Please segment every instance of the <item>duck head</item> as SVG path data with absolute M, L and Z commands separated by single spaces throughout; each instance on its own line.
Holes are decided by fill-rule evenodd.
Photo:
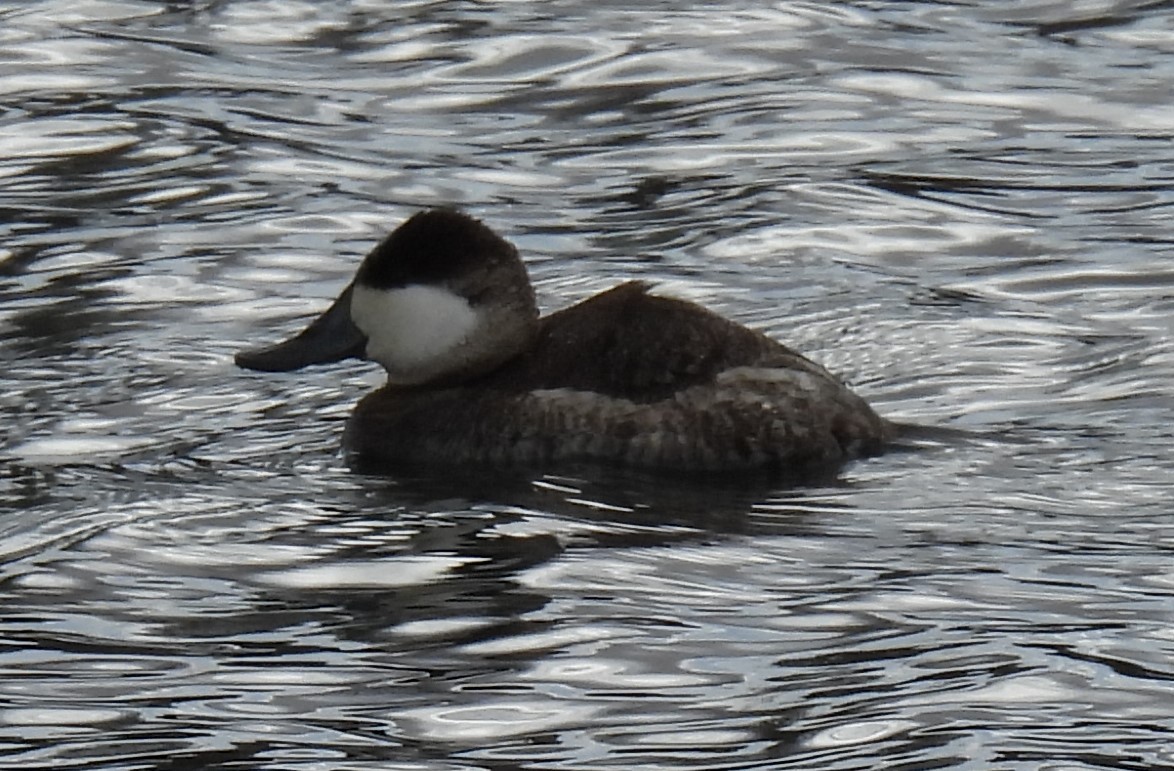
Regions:
M 358 357 L 375 361 L 386 369 L 389 383 L 406 386 L 465 379 L 491 370 L 530 347 L 538 330 L 538 311 L 527 273 L 515 247 L 477 220 L 454 210 L 439 209 L 420 212 L 403 223 L 365 257 L 352 281 L 329 308 L 297 336 L 275 345 L 242 351 L 234 359 L 240 367 L 264 371 L 290 371 L 311 365 Z

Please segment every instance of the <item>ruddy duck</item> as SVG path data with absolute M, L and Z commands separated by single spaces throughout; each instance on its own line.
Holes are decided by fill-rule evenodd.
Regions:
M 828 371 L 765 335 L 725 319 L 693 303 L 650 294 L 642 282 L 627 282 L 540 319 L 528 274 L 515 247 L 480 222 L 455 210 L 422 211 L 404 222 L 363 260 L 353 281 L 326 312 L 295 337 L 277 345 L 238 353 L 237 365 L 258 371 L 287 371 L 351 357 L 375 360 L 387 370 L 387 385 L 361 399 L 348 422 L 343 443 L 365 467 L 389 469 L 399 462 L 471 463 L 540 466 L 579 461 L 676 470 L 774 469 L 801 473 L 834 469 L 847 459 L 879 453 L 896 430 Z

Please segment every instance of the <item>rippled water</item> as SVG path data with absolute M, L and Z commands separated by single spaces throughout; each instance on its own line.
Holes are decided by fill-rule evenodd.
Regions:
M 1173 388 L 1174 19 L 1168 2 L 814 3 L 455 3 L 0 1 L 0 383 L 0 763 L 4 768 L 199 769 L 505 768 L 1144 769 L 1174 766 Z M 374 478 L 348 472 L 336 448 L 349 407 L 381 378 L 363 365 L 268 377 L 233 368 L 232 351 L 292 331 L 339 290 L 368 246 L 413 210 L 445 202 L 466 207 L 521 245 L 547 309 L 636 276 L 770 332 L 843 374 L 886 415 L 973 433 L 849 466 L 835 483 L 792 490 L 585 472 L 581 478 Z

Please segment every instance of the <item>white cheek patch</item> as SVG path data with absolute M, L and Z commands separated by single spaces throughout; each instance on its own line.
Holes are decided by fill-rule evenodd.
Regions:
M 383 365 L 391 377 L 402 383 L 419 382 L 429 378 L 453 359 L 453 351 L 467 341 L 479 323 L 479 315 L 465 299 L 444 288 L 421 285 L 414 285 L 384 290 L 355 285 L 351 301 L 351 318 L 368 338 L 367 356 Z

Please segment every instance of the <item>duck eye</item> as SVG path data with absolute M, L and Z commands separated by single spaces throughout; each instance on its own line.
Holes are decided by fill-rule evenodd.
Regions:
M 467 301 L 472 305 L 476 305 L 483 304 L 492 299 L 494 292 L 492 287 L 486 287 L 470 293 L 466 295 Z

